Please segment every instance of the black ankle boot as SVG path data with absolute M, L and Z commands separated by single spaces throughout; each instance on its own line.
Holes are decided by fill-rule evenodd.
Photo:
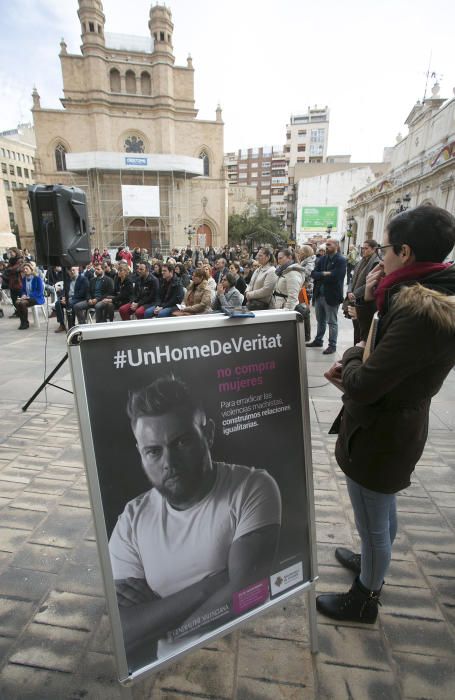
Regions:
M 362 585 L 357 576 L 351 588 L 347 593 L 339 594 L 324 594 L 317 597 L 316 604 L 317 610 L 321 613 L 333 619 L 372 624 L 376 621 L 378 610 L 380 591 L 370 591 Z
M 340 547 L 335 549 L 335 556 L 338 561 L 346 568 L 354 572 L 355 574 L 359 575 L 361 570 L 361 555 L 357 554 L 346 548 Z

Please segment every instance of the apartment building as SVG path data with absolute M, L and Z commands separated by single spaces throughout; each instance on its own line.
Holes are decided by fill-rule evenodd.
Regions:
M 230 188 L 234 186 L 238 187 L 247 186 L 256 188 L 256 201 L 259 206 L 268 210 L 271 215 L 284 218 L 286 211 L 286 204 L 284 198 L 287 182 L 287 162 L 283 146 L 274 145 L 243 149 L 225 154 L 224 163 Z
M 12 231 L 17 221 L 16 205 L 13 195 L 14 191 L 34 183 L 35 174 L 34 169 L 35 147 L 33 127 L 29 124 L 20 124 L 16 129 L 0 132 L 0 158 L 1 178 L 3 182 L 3 189 L 5 194 L 10 226 Z
M 286 143 L 284 147 L 288 164 L 292 167 L 299 163 L 317 163 L 326 162 L 329 125 L 329 108 L 316 105 L 308 108 L 307 112 L 298 114 L 291 115 L 289 124 L 286 127 Z

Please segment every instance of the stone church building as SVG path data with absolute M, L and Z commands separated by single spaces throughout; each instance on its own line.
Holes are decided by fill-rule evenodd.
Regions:
M 223 124 L 220 106 L 216 110 L 216 120 L 197 120 L 194 97 L 194 71 L 190 56 L 185 66 L 176 66 L 172 46 L 173 27 L 171 10 L 163 5 L 152 5 L 148 25 L 150 36 L 142 37 L 105 33 L 105 19 L 101 0 L 78 0 L 82 42 L 81 55 L 70 54 L 63 39 L 59 56 L 63 79 L 63 110 L 42 108 L 38 91 L 33 92 L 33 114 L 37 146 L 35 182 L 47 184 L 59 183 L 81 187 L 87 194 L 93 246 L 138 245 L 151 251 L 190 244 L 222 246 L 227 242 L 227 184 L 223 163 Z M 154 187 L 155 209 L 148 206 L 148 187 Z M 125 203 L 125 191 L 133 191 L 133 205 Z

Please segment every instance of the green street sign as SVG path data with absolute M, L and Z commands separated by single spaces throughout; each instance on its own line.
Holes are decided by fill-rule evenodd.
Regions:
M 307 231 L 325 231 L 329 225 L 335 230 L 337 229 L 338 217 L 338 207 L 302 207 L 301 214 L 301 229 Z

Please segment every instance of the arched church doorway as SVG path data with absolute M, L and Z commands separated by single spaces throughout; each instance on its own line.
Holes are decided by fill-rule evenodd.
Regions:
M 197 238 L 196 242 L 198 246 L 203 248 L 208 246 L 212 246 L 212 242 L 213 236 L 211 228 L 206 224 L 200 224 L 197 229 Z
M 135 219 L 128 224 L 127 241 L 130 250 L 136 247 L 145 248 L 150 252 L 152 244 L 151 235 L 151 230 L 144 219 Z

